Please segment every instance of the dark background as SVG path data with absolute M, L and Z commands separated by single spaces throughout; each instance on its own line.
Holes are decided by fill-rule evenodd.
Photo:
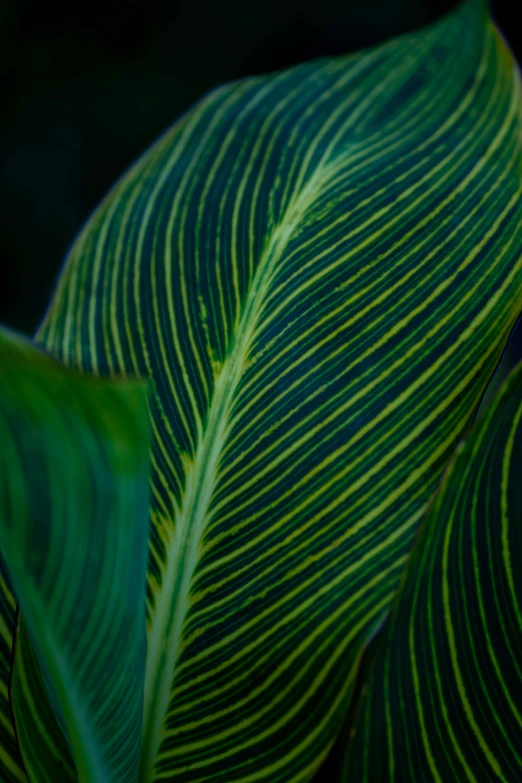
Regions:
M 433 21 L 456 4 L 453 0 L 248 0 L 185 0 L 165 2 L 158 0 L 80 0 L 57 2 L 46 0 L 0 0 L 0 57 L 3 119 L 0 125 L 0 321 L 31 335 L 42 317 L 62 259 L 81 225 L 122 171 L 165 129 L 209 88 L 228 80 L 277 69 L 318 56 L 340 54 L 373 44 Z M 518 0 L 494 0 L 491 10 L 521 62 L 521 38 L 517 34 L 516 11 Z

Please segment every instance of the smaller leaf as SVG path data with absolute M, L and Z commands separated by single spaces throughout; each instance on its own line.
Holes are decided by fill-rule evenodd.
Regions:
M 522 778 L 522 365 L 516 367 L 445 474 L 442 486 L 416 543 L 399 591 L 390 623 L 389 634 L 377 658 L 339 779 L 343 781 L 385 781 L 456 783 L 464 781 L 514 783 Z
M 131 783 L 137 779 L 142 721 L 145 656 L 145 584 L 148 530 L 149 432 L 146 386 L 142 380 L 112 381 L 83 376 L 66 369 L 17 335 L 0 329 L 0 545 L 27 630 L 21 633 L 21 650 L 16 653 L 13 682 L 13 712 L 30 783 L 48 780 L 48 756 L 53 757 L 54 745 L 23 733 L 33 729 L 37 714 L 27 715 L 30 704 L 43 694 L 43 682 L 59 723 L 70 745 L 80 783 Z M 52 780 L 71 779 L 65 764 Z M 41 705 L 39 715 L 50 711 Z
M 53 711 L 42 675 L 23 618 L 19 618 L 20 622 L 16 635 L 15 648 L 15 663 L 11 686 L 11 698 L 16 706 L 17 735 L 19 739 L 29 781 L 38 781 L 38 783 L 74 783 L 77 779 L 75 767 L 67 741 L 62 732 Z
M 0 555 L 0 782 L 5 783 L 26 783 L 27 779 L 23 767 L 16 739 L 9 700 L 9 684 L 12 661 L 13 638 L 16 621 L 16 603 L 5 566 Z

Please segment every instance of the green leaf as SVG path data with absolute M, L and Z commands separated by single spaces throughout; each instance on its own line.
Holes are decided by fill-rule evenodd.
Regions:
M 91 218 L 73 246 L 37 338 L 66 365 L 101 376 L 144 374 L 152 382 L 152 497 L 147 606 L 147 652 L 141 782 L 308 781 L 334 739 L 349 702 L 360 656 L 372 630 L 389 608 L 416 531 L 445 464 L 471 420 L 522 305 L 521 95 L 516 66 L 480 2 L 470 0 L 435 26 L 354 56 L 311 62 L 281 73 L 244 80 L 216 89 L 189 111 L 126 173 Z
M 330 752 L 314 777 L 311 783 L 333 783 L 346 756 L 347 738 L 351 736 L 356 715 L 361 702 L 364 697 L 368 678 L 381 647 L 383 638 L 386 631 L 387 616 L 376 628 L 374 633 L 363 649 L 351 698 L 336 739 Z
M 388 637 L 375 664 L 340 781 L 432 781 L 447 783 L 503 781 L 509 783 L 522 779 L 522 529 L 520 524 L 522 511 L 522 365 L 518 366 L 499 392 L 450 467 L 412 553 L 393 612 Z
M 11 688 L 11 697 L 14 709 L 15 723 L 20 750 L 29 782 L 42 783 L 76 783 L 77 777 L 74 762 L 68 744 L 66 726 L 63 734 L 54 712 L 35 654 L 22 617 L 20 623 L 15 642 L 15 656 Z
M 149 446 L 146 384 L 137 380 L 118 382 L 83 377 L 65 368 L 18 336 L 0 329 L 0 436 L 2 464 L 0 475 L 0 545 L 29 635 L 21 634 L 22 652 L 16 651 L 13 690 L 15 722 L 29 782 L 72 780 L 66 764 L 59 772 L 51 763 L 54 747 L 45 740 L 56 731 L 46 720 L 41 737 L 25 733 L 26 727 L 38 725 L 38 717 L 53 712 L 38 700 L 47 694 L 71 746 L 79 783 L 124 783 L 137 780 L 142 715 L 145 662 L 145 583 L 148 519 Z M 30 706 L 38 702 L 38 712 Z
M 10 703 L 9 691 L 12 660 L 13 639 L 16 622 L 16 602 L 5 565 L 0 554 L 0 780 L 4 783 L 23 783 L 27 780 L 21 760 L 14 728 Z

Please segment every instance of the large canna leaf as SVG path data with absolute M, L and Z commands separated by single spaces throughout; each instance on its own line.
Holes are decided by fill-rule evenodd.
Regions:
M 145 595 L 146 545 L 148 532 L 149 430 L 146 388 L 143 381 L 113 381 L 85 378 L 66 369 L 21 338 L 3 330 L 0 334 L 0 547 L 21 609 L 23 626 L 16 644 L 12 694 L 15 726 L 29 783 L 59 783 L 76 779 L 67 745 L 58 726 L 62 727 L 73 754 L 79 783 L 128 783 L 137 781 L 145 672 Z
M 445 463 L 472 417 L 522 304 L 521 94 L 514 62 L 478 0 L 467 0 L 457 11 L 430 28 L 353 56 L 307 63 L 287 71 L 227 85 L 209 94 L 174 125 L 125 175 L 93 215 L 72 248 L 37 339 L 67 365 L 95 375 L 143 375 L 152 379 L 152 496 L 147 603 L 147 649 L 141 782 L 305 781 L 311 777 L 331 743 L 347 708 L 359 660 L 372 631 L 388 610 L 416 530 Z
M 387 638 L 374 665 L 339 781 L 435 781 L 445 783 L 502 781 L 512 783 L 522 780 L 522 487 L 520 479 L 522 463 L 522 364 L 511 374 L 444 477 L 441 489 L 417 540 L 398 595 Z
M 11 674 L 13 645 L 16 622 L 16 602 L 5 565 L 0 555 L 0 780 L 4 783 L 25 783 L 26 778 L 19 752 L 14 729 L 9 698 L 9 690 Z

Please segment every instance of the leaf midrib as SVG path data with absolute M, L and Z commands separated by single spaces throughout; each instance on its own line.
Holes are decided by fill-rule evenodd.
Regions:
M 163 738 L 162 729 L 170 701 L 170 691 L 180 650 L 184 620 L 190 607 L 190 586 L 198 561 L 200 543 L 208 521 L 208 510 L 215 486 L 219 463 L 236 391 L 243 374 L 274 269 L 291 239 L 294 231 L 327 179 L 327 165 L 318 166 L 306 184 L 290 203 L 281 221 L 273 230 L 248 291 L 242 315 L 216 381 L 205 427 L 193 459 L 185 465 L 186 482 L 181 509 L 171 541 L 168 545 L 168 565 L 162 584 L 161 594 L 148 638 L 144 701 L 144 715 L 139 782 L 150 783 L 154 780 L 154 768 L 158 751 Z

